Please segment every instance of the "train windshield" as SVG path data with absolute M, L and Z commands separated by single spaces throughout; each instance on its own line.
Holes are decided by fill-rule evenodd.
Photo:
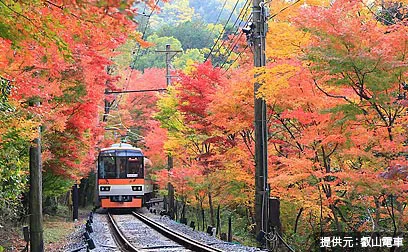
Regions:
M 98 166 L 99 178 L 104 178 L 108 179 L 117 178 L 144 178 L 144 159 L 143 155 L 139 152 L 131 150 L 108 150 L 101 152 L 99 157 Z

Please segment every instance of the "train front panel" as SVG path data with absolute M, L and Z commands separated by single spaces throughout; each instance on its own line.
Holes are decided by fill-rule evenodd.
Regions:
M 144 179 L 99 179 L 98 182 L 99 197 L 101 201 L 101 206 L 104 208 L 137 208 L 142 207 L 143 200 L 145 188 L 144 182 L 145 183 Z
M 146 189 L 144 175 L 144 156 L 140 149 L 132 147 L 131 145 L 125 144 L 118 144 L 108 148 L 102 149 L 98 158 L 98 185 L 97 189 L 102 208 L 138 208 L 142 207 L 144 195 Z

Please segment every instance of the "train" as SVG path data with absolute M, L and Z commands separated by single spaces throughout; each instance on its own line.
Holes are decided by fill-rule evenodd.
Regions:
M 98 156 L 97 169 L 97 187 L 98 201 L 97 206 L 105 209 L 128 208 L 140 208 L 153 197 L 153 184 L 151 179 L 149 179 L 149 173 L 151 162 L 143 153 L 141 149 L 125 143 L 118 143 L 106 148 L 101 149 Z

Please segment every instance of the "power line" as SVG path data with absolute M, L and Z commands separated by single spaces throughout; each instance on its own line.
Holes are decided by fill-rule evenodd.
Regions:
M 246 13 L 250 5 L 249 2 L 250 4 L 249 0 L 246 0 L 246 1 L 240 12 L 233 25 L 231 26 L 234 27 L 235 27 L 239 19 L 240 21 L 240 22 L 237 27 L 236 32 L 235 30 L 234 35 L 237 35 L 239 31 L 240 25 L 242 24 L 243 20 L 244 19 L 240 19 L 242 15 Z M 217 52 L 220 52 L 220 49 L 223 47 L 224 43 L 229 39 L 225 39 L 225 41 L 224 39 L 219 47 L 218 46 Z M 232 47 L 233 49 L 233 46 Z
M 210 57 L 212 53 L 215 48 L 215 47 L 218 43 L 218 42 L 224 34 L 224 32 L 234 12 L 240 0 L 236 0 L 238 1 L 236 2 L 233 9 L 230 14 L 228 19 L 219 35 L 216 41 L 212 47 L 209 54 L 207 56 L 205 60 L 206 61 L 207 61 L 209 57 Z
M 143 30 L 142 33 L 141 39 L 144 40 L 146 32 L 149 26 L 150 18 L 155 10 L 160 1 L 161 0 L 156 0 L 155 4 L 151 10 L 150 14 L 148 15 L 144 15 L 142 16 L 147 16 L 147 19 Z M 132 57 L 131 67 L 133 63 L 137 58 L 139 54 L 141 46 L 137 41 L 132 51 L 132 52 L 137 55 L 133 58 Z M 130 82 L 134 68 L 132 66 L 128 75 L 125 80 L 127 81 L 125 85 L 124 84 L 124 89 L 127 89 L 130 83 Z M 112 105 L 117 107 L 119 104 L 121 100 L 122 96 L 119 96 L 114 105 L 113 103 Z M 135 51 L 136 47 L 138 44 L 138 48 L 136 54 Z M 146 8 L 146 4 L 143 11 L 143 15 L 144 13 Z
M 238 21 L 239 19 L 240 21 L 240 23 L 238 25 L 239 28 L 243 20 L 245 13 L 247 13 L 248 10 L 250 6 L 250 0 L 247 0 L 241 10 L 233 26 L 235 27 L 235 25 Z M 237 29 L 236 33 L 238 31 Z M 241 17 L 242 14 L 242 19 Z M 252 16 L 252 13 L 251 14 Z
M 234 49 L 238 43 L 242 36 L 242 32 L 240 35 L 235 38 L 235 42 L 234 42 L 230 45 L 232 46 L 228 48 L 228 52 L 229 51 L 227 56 L 221 66 L 222 69 L 226 63 L 227 63 L 228 59 L 231 55 L 231 54 L 234 50 Z M 245 23 L 245 27 L 249 22 L 250 19 L 251 21 L 252 14 L 251 14 L 248 19 Z
M 107 115 L 112 107 L 118 107 L 122 97 L 122 95 L 120 95 L 114 101 L 110 102 L 108 102 L 105 98 L 105 114 L 103 117 L 103 122 L 107 121 Z M 150 18 L 155 10 L 160 1 L 161 0 L 156 0 L 155 4 L 152 9 L 149 15 L 147 15 L 147 20 L 141 37 L 143 40 L 149 25 Z M 127 81 L 124 87 L 126 89 L 128 88 L 132 74 L 134 69 L 131 66 L 131 69 L 126 79 Z M 136 58 L 141 48 L 140 43 L 136 42 L 136 43 L 132 51 L 134 52 L 135 49 L 137 45 L 139 45 L 138 50 L 136 56 Z M 145 5 L 143 14 L 146 8 L 146 5 Z M 134 59 L 132 59 L 133 63 Z M 121 118 L 120 119 L 122 122 Z
M 226 50 L 230 52 L 228 54 L 225 59 L 225 60 L 222 64 L 220 68 L 223 68 L 234 49 L 238 43 L 241 37 L 242 37 L 242 32 L 240 35 L 235 38 L 231 44 L 231 47 L 230 47 Z M 244 26 L 246 26 L 248 24 L 252 17 L 252 13 L 248 18 L 248 19 L 245 24 Z M 237 33 L 233 34 L 236 35 L 236 34 Z
M 268 17 L 267 20 L 269 20 L 273 18 L 283 12 L 287 9 L 295 5 L 300 2 L 300 0 L 296 0 L 296 1 L 287 6 L 283 8 L 278 12 Z M 265 4 L 270 2 L 271 1 L 265 3 Z
M 247 44 L 245 48 L 239 53 L 235 59 L 228 67 L 224 72 L 223 74 L 227 73 L 231 66 L 240 58 L 242 53 L 246 51 L 246 49 L 250 46 Z
M 239 32 L 239 28 L 241 25 L 244 19 L 243 19 L 245 14 L 248 10 L 250 6 L 250 2 L 251 1 L 247 0 L 243 7 L 242 8 L 233 26 L 234 28 L 238 20 L 240 20 L 240 22 L 237 27 L 237 29 L 234 34 L 235 36 Z M 248 23 L 252 16 L 252 12 L 249 17 L 244 26 Z M 242 18 L 241 16 L 242 14 Z
M 218 24 L 220 17 L 225 7 L 227 0 L 225 0 L 222 7 L 221 11 L 220 11 L 212 29 L 210 32 L 209 36 L 207 37 L 206 42 L 211 36 L 212 34 L 213 36 L 213 33 L 217 24 Z
M 242 33 L 234 39 L 232 43 L 230 48 L 228 49 L 228 53 L 226 57 L 225 58 L 224 62 L 221 64 L 220 68 L 223 68 L 226 63 L 228 60 L 230 56 L 234 50 L 234 49 L 238 43 L 241 37 L 242 37 Z M 217 64 L 214 68 L 218 66 L 219 66 L 218 62 Z
M 130 93 L 134 93 L 151 92 L 155 92 L 168 90 L 165 88 L 159 88 L 157 89 L 152 89 L 136 90 L 131 90 L 115 91 L 105 91 L 105 94 L 117 94 Z
M 147 29 L 149 26 L 150 22 L 150 18 L 152 15 L 157 6 L 160 1 L 161 0 L 157 0 L 149 15 L 147 15 L 147 20 L 143 30 L 141 39 L 145 39 L 144 38 L 146 34 Z M 135 48 L 137 44 L 138 46 L 139 44 L 138 51 L 136 53 L 136 57 L 134 58 L 137 58 L 140 51 L 141 46 L 140 45 L 139 43 L 136 43 Z
M 209 54 L 207 56 L 204 61 L 207 61 L 208 59 L 211 55 L 214 49 L 218 42 L 221 38 L 224 33 L 225 30 L 235 10 L 240 0 L 237 0 L 235 4 L 233 9 L 230 14 L 227 21 L 224 26 L 216 41 L 212 47 Z

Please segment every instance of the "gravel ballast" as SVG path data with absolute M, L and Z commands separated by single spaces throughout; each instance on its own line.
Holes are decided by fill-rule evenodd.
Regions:
M 130 243 L 136 247 L 149 251 L 159 251 L 163 252 L 172 251 L 181 251 L 185 252 L 190 251 L 179 244 L 175 242 L 164 236 L 132 215 L 112 215 L 115 221 L 124 235 Z
M 132 215 L 128 214 L 124 215 L 113 215 L 113 217 L 127 239 L 138 248 L 143 248 L 147 251 L 158 251 L 162 252 L 173 251 L 191 251 L 174 242 L 152 229 Z M 150 213 L 146 208 L 141 208 L 138 212 L 172 230 L 202 243 L 224 251 L 233 252 L 256 252 L 265 251 L 258 248 L 245 246 L 220 240 L 204 232 L 194 230 L 188 226 L 179 223 L 170 219 L 166 216 L 161 216 Z M 93 216 L 93 222 L 92 224 L 93 232 L 89 234 L 93 240 L 96 248 L 90 251 L 107 252 L 113 252 L 120 251 L 116 244 L 110 229 L 107 213 L 95 213 Z M 85 228 L 85 224 L 78 227 L 67 239 L 67 243 L 62 251 L 71 252 L 75 251 L 86 252 L 86 243 L 84 238 Z
M 172 230 L 179 233 L 184 235 L 190 238 L 218 249 L 225 251 L 242 252 L 246 251 L 251 252 L 256 252 L 265 251 L 258 248 L 253 247 L 249 247 L 238 244 L 223 241 L 204 232 L 194 230 L 190 227 L 186 225 L 182 224 L 170 219 L 166 216 L 162 216 L 150 213 L 147 209 L 143 208 L 138 211 L 138 212 Z
M 118 252 L 120 251 L 117 247 L 115 242 L 110 232 L 106 214 L 97 214 L 96 212 L 93 216 L 93 221 L 92 226 L 93 232 L 89 234 L 93 240 L 95 245 L 95 249 L 91 250 L 97 252 Z M 83 224 L 75 230 L 68 238 L 68 244 L 64 247 L 62 251 L 68 252 L 72 252 L 76 251 L 81 252 L 86 252 L 87 244 L 84 237 L 85 229 L 85 224 Z

